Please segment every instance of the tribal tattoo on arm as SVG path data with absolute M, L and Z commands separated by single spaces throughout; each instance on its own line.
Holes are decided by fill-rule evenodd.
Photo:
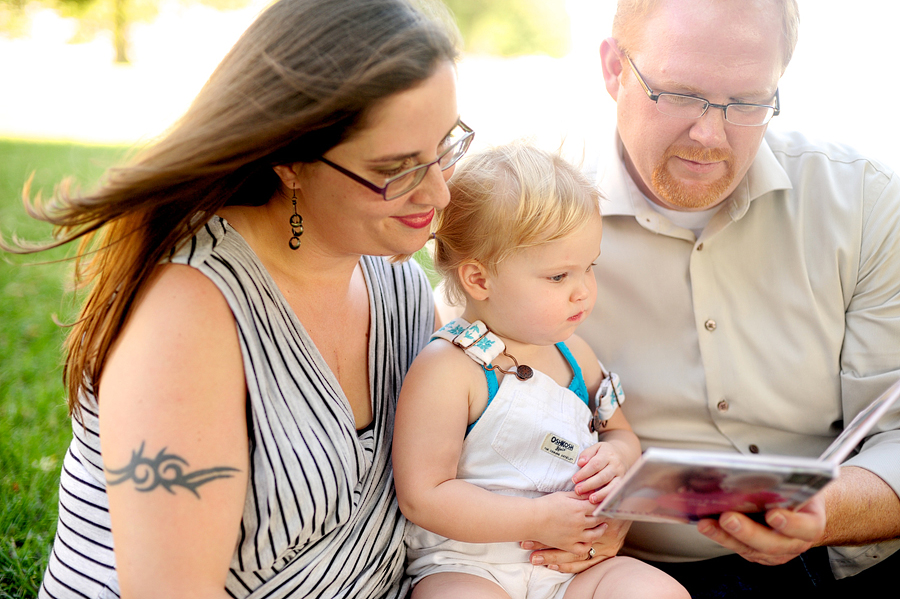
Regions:
M 133 452 L 129 464 L 120 469 L 106 469 L 107 474 L 115 478 L 107 477 L 107 485 L 118 485 L 133 479 L 137 491 L 149 492 L 160 486 L 173 495 L 175 487 L 183 487 L 200 499 L 197 488 L 216 479 L 231 478 L 239 469 L 224 466 L 185 472 L 188 462 L 180 456 L 166 452 L 165 446 L 153 459 L 143 456 L 145 443 L 143 441 L 140 447 Z

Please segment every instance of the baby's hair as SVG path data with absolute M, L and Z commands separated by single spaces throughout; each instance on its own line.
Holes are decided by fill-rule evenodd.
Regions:
M 588 177 L 560 156 L 537 148 L 524 142 L 515 142 L 476 153 L 459 164 L 449 182 L 451 202 L 438 216 L 435 225 L 434 267 L 444 280 L 445 293 L 450 304 L 458 304 L 465 299 L 458 275 L 458 268 L 467 261 L 477 261 L 491 272 L 505 259 L 515 252 L 562 238 L 574 232 L 590 221 L 590 217 L 599 213 L 600 192 Z

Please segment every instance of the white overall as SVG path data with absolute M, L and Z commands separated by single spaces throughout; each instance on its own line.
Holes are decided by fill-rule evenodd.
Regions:
M 582 398 L 570 389 L 562 387 L 542 372 L 534 371 L 534 377 L 523 382 L 511 373 L 504 376 L 497 392 L 464 441 L 456 477 L 498 494 L 526 497 L 537 497 L 548 493 L 573 489 L 572 477 L 579 469 L 575 463 L 582 450 L 597 442 L 597 434 L 588 429 L 592 416 L 585 390 Z M 529 561 L 531 551 L 522 549 L 517 542 L 478 544 L 453 541 L 409 522 L 407 526 L 408 561 L 407 574 L 413 577 L 414 584 L 426 576 L 440 572 L 464 572 L 497 582 L 513 599 L 560 599 L 574 575 L 557 572 L 542 566 L 532 566 Z M 563 343 L 557 345 L 574 370 L 572 388 L 584 388 L 580 369 Z M 490 383 L 493 372 L 485 371 Z

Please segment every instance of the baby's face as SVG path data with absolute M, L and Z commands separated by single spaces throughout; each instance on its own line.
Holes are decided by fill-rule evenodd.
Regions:
M 549 345 L 568 339 L 591 312 L 596 298 L 596 283 L 593 271 L 593 264 L 599 256 L 602 231 L 601 217 L 598 213 L 579 229 L 563 238 L 520 250 L 501 262 L 491 280 L 488 307 L 491 313 L 487 320 L 499 335 L 525 343 L 537 345 Z

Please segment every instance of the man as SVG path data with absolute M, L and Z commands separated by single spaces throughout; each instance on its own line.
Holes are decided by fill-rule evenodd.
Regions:
M 602 255 L 595 270 L 599 288 L 597 308 L 579 332 L 592 345 L 601 360 L 620 374 L 627 393 L 626 412 L 644 445 L 755 453 L 818 456 L 848 421 L 900 376 L 900 175 L 841 146 L 815 144 L 798 134 L 767 133 L 767 123 L 781 111 L 778 84 L 796 43 L 798 19 L 796 0 L 620 0 L 611 38 L 601 44 L 605 87 L 617 104 L 616 156 L 598 172 L 605 197 Z M 900 564 L 900 410 L 893 410 L 842 469 L 841 476 L 802 511 L 770 510 L 765 526 L 735 512 L 694 526 L 633 523 L 624 552 L 657 562 L 698 596 L 741 596 L 738 591 L 792 594 L 879 586 Z

